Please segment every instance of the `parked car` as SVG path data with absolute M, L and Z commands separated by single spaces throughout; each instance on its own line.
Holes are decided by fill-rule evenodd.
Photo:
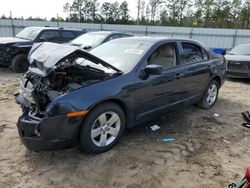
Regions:
M 86 32 L 86 31 L 71 29 L 56 28 L 48 27 L 26 27 L 14 37 L 0 37 L 0 66 L 7 67 L 11 66 L 16 72 L 26 72 L 28 68 L 29 64 L 28 59 L 27 61 L 27 56 L 33 44 L 35 43 L 49 41 L 47 42 L 63 43 L 67 42 Z
M 72 45 L 78 46 L 81 48 L 85 50 L 89 51 L 98 46 L 104 43 L 115 39 L 127 37 L 132 37 L 133 35 L 125 33 L 114 31 L 99 31 L 95 32 L 89 32 L 82 35 L 76 38 L 69 43 Z
M 226 54 L 225 57 L 227 61 L 227 74 L 229 77 L 242 78 L 250 78 L 250 44 L 242 44 L 244 45 L 239 45 L 235 47 Z
M 22 80 L 20 93 L 16 95 L 16 102 L 21 105 L 23 112 L 17 123 L 19 133 L 22 141 L 29 149 L 34 151 L 63 149 L 79 144 L 86 152 L 99 153 L 110 150 L 117 142 L 125 128 L 130 128 L 171 109 L 189 104 L 196 104 L 205 109 L 213 107 L 216 102 L 220 88 L 224 82 L 226 70 L 225 60 L 204 47 L 197 42 L 190 40 L 142 37 L 124 38 L 111 41 L 100 46 L 89 52 L 73 46 L 45 43 L 34 46 L 30 54 L 30 68 Z

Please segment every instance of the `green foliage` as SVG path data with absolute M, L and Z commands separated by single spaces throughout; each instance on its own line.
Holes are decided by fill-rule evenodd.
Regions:
M 250 28 L 250 0 L 136 0 L 137 5 L 135 10 L 137 14 L 135 18 L 131 17 L 128 6 L 128 1 L 126 0 L 120 3 L 116 1 L 112 3 L 108 2 L 99 3 L 98 0 L 73 0 L 72 4 L 67 3 L 62 7 L 67 16 L 66 20 L 60 17 L 50 19 L 53 21 L 86 22 L 93 23 L 129 24 L 155 25 L 170 26 L 195 27 L 232 28 Z M 29 17 L 28 20 L 47 20 L 44 18 L 35 18 Z M 6 15 L 2 15 L 1 19 L 7 19 Z M 15 19 L 23 19 L 21 18 L 12 18 Z
M 127 24 L 161 25 L 174 26 L 201 27 L 228 28 L 250 28 L 250 0 L 148 0 L 146 5 L 145 0 L 137 0 L 136 12 L 137 14 L 136 18 L 133 18 L 129 15 L 128 2 L 125 0 L 120 5 L 117 1 L 113 3 L 105 2 L 99 6 L 98 0 L 74 0 L 71 5 L 68 3 L 63 7 L 68 16 L 67 21 L 91 22 L 98 23 Z

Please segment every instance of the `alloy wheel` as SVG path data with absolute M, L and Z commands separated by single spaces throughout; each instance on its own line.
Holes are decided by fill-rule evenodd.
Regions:
M 109 145 L 114 142 L 114 141 L 117 137 L 120 131 L 121 127 L 121 120 L 118 114 L 112 111 L 108 111 L 108 112 L 103 113 L 99 116 L 97 118 L 94 122 L 92 126 L 91 133 L 91 137 L 92 141 L 96 146 L 100 147 L 104 147 Z
M 218 88 L 217 88 L 216 84 L 211 84 L 208 90 L 207 101 L 208 105 L 210 105 L 210 106 L 214 104 L 216 100 L 218 92 Z

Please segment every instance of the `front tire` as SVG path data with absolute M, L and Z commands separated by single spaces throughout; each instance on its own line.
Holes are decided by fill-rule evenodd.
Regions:
M 212 80 L 209 84 L 202 98 L 197 105 L 202 108 L 204 109 L 208 109 L 212 108 L 215 104 L 217 100 L 219 92 L 219 85 L 218 81 L 214 80 Z
M 86 117 L 82 126 L 80 130 L 79 137 L 80 147 L 89 153 L 96 153 L 96 154 L 108 151 L 117 143 L 125 128 L 125 115 L 123 111 L 120 106 L 114 103 L 109 102 L 105 103 L 99 105 L 92 110 Z
M 15 55 L 17 56 L 13 57 L 11 64 L 12 67 L 16 73 L 22 73 L 27 71 L 29 67 L 29 63 L 27 57 L 27 55 L 25 54 L 18 54 L 20 55 Z

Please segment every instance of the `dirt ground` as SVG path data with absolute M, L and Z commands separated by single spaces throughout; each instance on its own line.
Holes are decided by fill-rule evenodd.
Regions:
M 232 182 L 239 182 L 243 175 L 244 168 L 250 165 L 250 130 L 241 126 L 243 120 L 240 113 L 250 109 L 250 81 L 244 80 L 228 80 L 221 89 L 218 102 L 212 110 L 203 110 L 195 106 L 188 107 L 169 113 L 126 132 L 119 143 L 109 152 L 98 155 L 92 155 L 86 154 L 78 148 L 54 152 L 46 152 L 36 153 L 27 150 L 20 142 L 15 123 L 21 112 L 19 106 L 15 103 L 13 95 L 18 89 L 21 74 L 15 74 L 9 69 L 0 68 L 0 188 L 17 187 L 57 187 L 79 187 L 90 188 L 99 187 L 103 188 L 118 187 L 126 188 L 183 187 L 214 187 L 225 187 Z M 157 123 L 162 129 L 153 132 L 148 127 Z M 175 138 L 173 142 L 163 142 L 161 139 L 166 137 Z M 219 114 L 218 118 L 214 117 L 215 112 Z

